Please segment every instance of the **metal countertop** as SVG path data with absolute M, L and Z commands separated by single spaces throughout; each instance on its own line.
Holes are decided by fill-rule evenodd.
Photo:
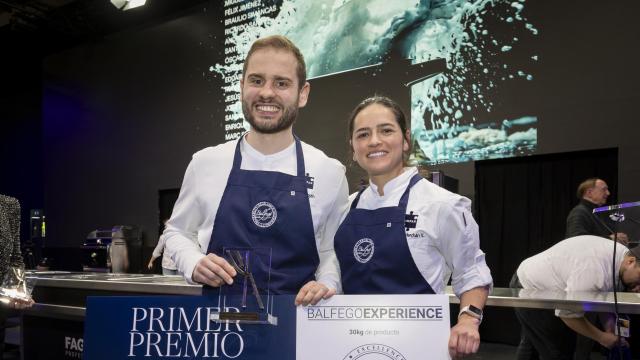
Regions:
M 117 274 L 109 273 L 69 272 L 49 271 L 47 272 L 33 272 L 28 274 L 27 278 L 34 282 L 36 287 L 66 288 L 76 289 L 97 290 L 120 292 L 130 292 L 150 294 L 183 295 L 201 295 L 201 285 L 190 285 L 179 275 L 137 274 Z
M 34 280 L 36 288 L 51 290 L 62 289 L 96 290 L 115 295 L 122 293 L 134 293 L 142 295 L 201 295 L 201 286 L 188 284 L 181 276 L 170 276 L 151 274 L 74 273 L 68 272 L 48 271 L 50 272 L 30 272 L 27 276 L 30 282 Z M 547 309 L 554 309 L 559 308 L 576 311 L 591 311 L 612 312 L 614 307 L 614 293 L 582 292 L 568 293 L 560 291 L 535 291 L 522 289 L 500 288 L 494 288 L 487 301 L 487 306 L 504 307 L 521 307 Z M 38 303 L 31 309 L 27 309 L 28 313 L 43 311 L 79 316 L 84 316 L 84 307 Z M 618 312 L 632 314 L 640 314 L 640 293 L 618 293 Z M 447 287 L 450 303 L 458 304 L 459 300 L 453 293 L 451 287 Z

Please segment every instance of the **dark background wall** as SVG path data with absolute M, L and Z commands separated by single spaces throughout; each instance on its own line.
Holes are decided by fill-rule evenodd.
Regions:
M 26 49 L 23 44 L 34 40 L 28 36 L 13 36 L 4 40 L 1 45 L 10 52 L 0 57 L 0 68 L 4 69 L 0 80 L 0 193 L 20 199 L 23 214 L 21 230 L 21 234 L 28 234 L 28 214 L 30 208 L 42 208 L 43 204 L 42 132 L 41 109 L 41 94 L 42 78 L 40 69 L 41 65 L 41 55 L 39 51 Z M 21 53 L 17 56 L 11 54 L 11 49 L 17 49 L 22 47 Z
M 53 54 L 41 63 L 38 56 L 22 55 L 17 63 L 4 66 L 8 86 L 3 86 L 0 113 L 2 124 L 2 171 L 0 191 L 20 198 L 24 209 L 44 207 L 48 220 L 48 247 L 78 247 L 91 229 L 118 224 L 137 224 L 143 228 L 147 252 L 155 244 L 158 228 L 158 190 L 179 187 L 191 153 L 224 140 L 222 120 L 224 112 L 220 88 L 224 83 L 207 68 L 223 61 L 223 28 L 220 2 L 204 3 L 169 18 L 137 27 Z M 540 29 L 539 68 L 527 99 L 505 92 L 504 101 L 516 104 L 524 101 L 538 109 L 538 154 L 618 147 L 618 201 L 640 200 L 640 170 L 636 155 L 640 149 L 635 139 L 640 129 L 636 116 L 636 104 L 640 102 L 639 72 L 634 63 L 639 51 L 635 45 L 640 31 L 633 23 L 640 4 L 628 0 L 624 6 L 604 10 L 599 2 L 544 2 L 527 3 L 527 15 Z M 319 86 L 312 90 L 309 109 L 303 111 L 297 130 L 305 141 L 317 145 L 344 162 L 349 159 L 342 129 L 348 111 L 332 114 L 324 123 L 305 121 L 305 116 L 328 109 L 312 108 L 314 102 L 329 103 L 341 97 L 338 86 L 322 90 Z M 460 180 L 460 193 L 474 198 L 474 168 L 472 163 L 437 166 Z M 353 183 L 361 175 L 349 167 L 349 176 Z
M 634 44 L 640 39 L 640 29 L 635 25 L 634 14 L 640 11 L 640 2 L 624 1 L 624 6 L 605 6 L 595 1 L 568 1 L 564 2 L 541 1 L 527 3 L 527 16 L 540 26 L 540 67 L 537 71 L 538 75 L 533 83 L 539 115 L 538 132 L 538 154 L 546 154 L 589 149 L 619 148 L 618 202 L 637 201 L 640 197 L 640 163 L 638 159 L 640 145 L 637 139 L 640 129 L 636 105 L 640 100 L 640 74 L 636 60 L 640 51 Z M 441 166 L 446 173 L 461 180 L 460 189 L 461 193 L 473 196 L 474 167 L 472 163 Z M 514 96 L 508 100 L 515 103 L 529 100 Z
M 215 40 L 224 30 L 213 16 L 216 12 L 197 7 L 183 16 L 160 24 L 117 34 L 101 42 L 74 48 L 48 57 L 44 62 L 43 114 L 44 132 L 45 206 L 49 221 L 49 238 L 58 246 L 76 246 L 92 229 L 119 224 L 136 224 L 143 228 L 147 247 L 155 244 L 158 228 L 158 193 L 159 189 L 178 188 L 186 165 L 195 151 L 221 142 L 223 138 L 220 126 L 220 80 L 210 77 L 207 65 L 220 61 L 219 47 Z

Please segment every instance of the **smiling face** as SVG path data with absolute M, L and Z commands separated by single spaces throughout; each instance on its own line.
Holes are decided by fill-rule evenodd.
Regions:
M 298 108 L 306 106 L 310 86 L 307 82 L 300 89 L 296 71 L 298 63 L 294 55 L 288 51 L 271 48 L 264 48 L 254 52 L 247 61 L 246 71 L 241 82 L 242 109 L 245 117 L 254 131 L 269 134 L 276 133 L 290 129 L 297 117 Z
M 383 184 L 399 175 L 403 169 L 403 153 L 409 150 L 409 144 L 393 112 L 386 106 L 376 103 L 364 107 L 355 117 L 353 124 L 353 131 L 351 135 L 351 143 L 354 153 L 354 159 L 368 174 L 374 181 L 378 179 Z

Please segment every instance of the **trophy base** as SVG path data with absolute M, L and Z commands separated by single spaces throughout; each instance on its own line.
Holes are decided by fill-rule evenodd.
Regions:
M 278 322 L 278 318 L 270 314 L 266 313 L 244 312 L 215 312 L 211 313 L 210 320 L 219 323 L 230 321 L 235 321 L 239 323 L 248 324 L 266 324 L 276 326 Z

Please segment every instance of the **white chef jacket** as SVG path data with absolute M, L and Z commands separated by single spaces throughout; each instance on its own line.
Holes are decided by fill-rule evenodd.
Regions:
M 188 282 L 193 282 L 191 276 L 198 261 L 204 256 L 209 244 L 215 218 L 232 166 L 237 139 L 217 146 L 206 148 L 194 154 L 185 174 L 180 193 L 164 232 L 167 237 L 167 250 Z M 314 179 L 314 186 L 308 192 L 316 244 L 320 261 L 316 274 L 316 280 L 331 288 L 341 290 L 339 267 L 333 247 L 333 238 L 348 203 L 348 189 L 344 166 L 336 160 L 328 157 L 321 151 L 301 141 L 305 164 L 305 172 Z M 275 154 L 264 155 L 250 146 L 243 136 L 241 140 L 240 150 L 242 155 L 241 170 L 276 171 L 291 175 L 297 175 L 295 142 L 285 149 Z
M 155 258 L 162 256 L 162 260 L 161 267 L 170 270 L 177 270 L 175 263 L 171 259 L 171 258 L 166 251 L 164 251 L 166 244 L 166 237 L 163 233 L 159 238 L 156 246 L 153 251 L 152 256 Z
M 416 183 L 412 188 L 409 195 L 406 213 L 417 215 L 416 227 L 406 230 L 406 237 L 413 260 L 422 275 L 436 293 L 443 294 L 451 274 L 452 288 L 457 296 L 473 288 L 492 285 L 492 277 L 485 261 L 485 255 L 479 248 L 478 226 L 472 216 L 470 209 L 471 200 L 448 191 L 424 179 Z M 383 207 L 398 206 L 401 197 L 413 176 L 418 173 L 417 168 L 405 168 L 401 174 L 384 185 L 384 196 L 379 195 L 377 186 L 373 182 L 361 195 L 357 208 L 370 210 Z M 350 203 L 354 199 L 357 193 L 350 195 Z
M 517 271 L 518 278 L 524 289 L 566 291 L 564 292 L 587 291 L 594 291 L 609 292 L 614 290 L 614 286 L 621 286 L 613 283 L 611 265 L 613 257 L 613 247 L 615 243 L 611 239 L 590 235 L 582 235 L 563 240 L 546 250 L 523 261 Z M 615 269 L 619 269 L 628 250 L 624 245 L 617 244 Z M 582 317 L 585 313 L 558 309 L 555 312 L 558 317 Z

